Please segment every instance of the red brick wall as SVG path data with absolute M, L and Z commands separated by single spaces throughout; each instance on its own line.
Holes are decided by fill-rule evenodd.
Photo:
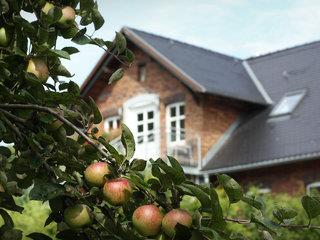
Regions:
M 201 138 L 201 153 L 203 158 L 206 153 L 236 118 L 243 105 L 236 105 L 233 101 L 202 94 L 195 94 L 185 85 L 178 80 L 165 69 L 141 50 L 135 49 L 136 59 L 134 63 L 126 72 L 124 77 L 118 82 L 110 86 L 106 84 L 105 75 L 95 85 L 88 94 L 95 99 L 100 110 L 108 115 L 108 110 L 122 108 L 123 103 L 132 97 L 142 93 L 154 93 L 159 95 L 160 101 L 160 123 L 162 135 L 161 146 L 161 151 L 164 155 L 166 148 L 166 135 L 164 134 L 166 127 L 166 118 L 165 113 L 166 107 L 164 100 L 174 96 L 184 94 L 186 106 L 185 112 L 186 116 L 185 125 L 187 134 L 199 134 Z M 138 81 L 139 69 L 139 63 L 146 63 L 146 80 L 143 82 Z M 102 123 L 100 127 L 102 129 Z
M 274 192 L 286 192 L 292 194 L 300 194 L 305 192 L 305 187 L 309 184 L 316 181 L 320 181 L 320 160 L 310 160 L 307 161 L 296 163 L 282 165 L 266 168 L 258 169 L 231 174 L 230 175 L 240 182 L 242 185 L 249 186 L 251 185 L 270 188 Z

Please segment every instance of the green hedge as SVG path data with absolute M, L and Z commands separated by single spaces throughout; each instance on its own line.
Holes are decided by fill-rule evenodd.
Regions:
M 257 189 L 253 188 L 247 193 L 251 193 L 260 198 L 265 203 L 264 214 L 272 219 L 276 221 L 272 213 L 274 206 L 281 206 L 294 209 L 299 213 L 295 219 L 294 224 L 308 224 L 308 219 L 301 205 L 301 196 L 291 196 L 287 194 L 275 194 L 269 193 L 263 194 L 259 194 Z M 242 202 L 229 206 L 226 194 L 222 190 L 217 193 L 219 193 L 221 202 L 225 213 L 231 218 L 235 218 L 250 219 L 250 214 L 255 211 L 255 209 Z M 302 229 L 294 230 L 281 229 L 277 236 L 273 236 L 274 239 L 281 240 L 316 240 L 320 239 L 320 230 Z M 228 228 L 235 232 L 241 233 L 249 239 L 258 240 L 263 239 L 263 233 L 256 228 L 253 224 L 244 225 L 228 222 Z M 181 207 L 193 212 L 202 205 L 193 197 L 188 197 L 183 199 Z M 320 217 L 312 221 L 312 225 L 320 225 Z

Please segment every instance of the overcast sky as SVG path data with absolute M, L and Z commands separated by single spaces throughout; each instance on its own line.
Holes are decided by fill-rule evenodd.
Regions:
M 101 11 L 106 21 L 105 26 L 94 35 L 109 40 L 114 37 L 114 32 L 119 30 L 124 26 L 132 27 L 196 45 L 237 57 L 244 58 L 257 55 L 316 40 L 320 40 L 320 0 L 315 0 L 98 0 Z M 81 85 L 102 54 L 102 50 L 94 46 L 79 46 L 81 53 L 72 56 L 72 60 L 64 63 L 75 75 L 74 80 Z

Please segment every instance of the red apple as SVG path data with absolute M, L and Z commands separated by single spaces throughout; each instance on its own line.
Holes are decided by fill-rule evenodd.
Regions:
M 127 179 L 123 178 L 116 178 L 118 179 L 107 180 L 103 188 L 103 194 L 105 198 L 111 205 L 118 206 L 126 204 L 129 201 L 132 194 L 132 189 L 130 183 Z
M 62 16 L 59 20 L 58 23 L 61 28 L 68 28 L 72 26 L 74 24 L 75 20 L 76 14 L 75 10 L 72 7 L 68 6 L 67 6 L 62 9 Z
M 47 65 L 45 61 L 39 58 L 33 57 L 35 58 L 31 58 L 28 63 L 27 69 L 26 71 L 35 75 L 41 82 L 45 83 L 47 80 L 49 76 L 49 71 Z
M 134 226 L 141 235 L 146 236 L 154 236 L 158 234 L 160 232 L 162 219 L 163 219 L 163 215 L 160 210 L 159 208 L 152 204 L 148 205 L 144 205 L 139 207 L 134 211 L 132 219 L 133 223 Z
M 11 35 L 9 34 L 8 30 L 3 27 L 1 27 L 0 30 L 0 47 L 7 47 L 9 44 L 11 39 Z
M 164 231 L 168 236 L 173 237 L 175 233 L 175 227 L 178 223 L 187 227 L 190 227 L 192 224 L 192 218 L 188 211 L 180 209 L 173 209 L 165 215 L 162 221 L 162 227 Z
M 64 212 L 64 220 L 70 228 L 76 229 L 77 228 L 81 228 L 87 225 L 91 224 L 92 220 L 91 210 L 90 209 L 87 205 L 81 204 L 76 204 L 78 205 L 71 206 L 67 208 Z
M 110 173 L 109 167 L 108 163 L 104 162 L 95 162 L 97 163 L 93 163 L 87 167 L 84 173 L 84 176 L 86 180 L 89 185 L 99 187 L 103 186 L 106 180 L 105 177 L 105 175 Z

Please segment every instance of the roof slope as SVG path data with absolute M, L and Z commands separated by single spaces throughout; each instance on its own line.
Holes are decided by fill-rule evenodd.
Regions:
M 269 115 L 271 107 L 257 114 L 243 123 L 243 125 L 237 129 L 229 140 L 217 153 L 213 158 L 203 169 L 217 172 L 224 171 L 232 171 L 276 164 L 304 159 L 312 158 L 320 156 L 320 49 L 320 41 L 293 48 L 254 58 L 248 59 L 249 64 L 273 101 L 277 103 L 285 93 L 304 89 L 307 91 L 305 97 L 288 119 L 275 119 L 270 122 Z
M 218 95 L 240 100 L 261 104 L 266 104 L 265 100 L 248 74 L 242 64 L 242 60 L 205 49 L 177 41 L 131 28 L 126 28 L 128 29 L 161 54 L 203 88 L 206 93 Z

